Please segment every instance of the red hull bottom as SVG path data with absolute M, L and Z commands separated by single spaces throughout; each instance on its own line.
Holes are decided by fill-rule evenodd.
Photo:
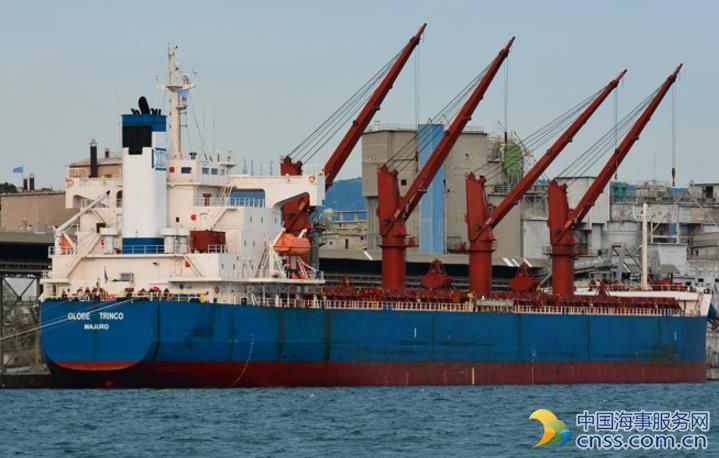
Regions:
M 210 362 L 164 362 L 142 363 L 123 369 L 117 369 L 130 365 L 125 363 L 64 363 L 50 366 L 61 384 L 72 386 L 124 387 L 276 387 L 450 385 L 543 384 L 612 383 L 700 383 L 706 380 L 705 361 L 675 363 L 651 363 L 582 362 L 560 363 L 543 362 L 525 363 L 344 363 L 337 362 L 297 363 L 255 362 L 246 363 Z

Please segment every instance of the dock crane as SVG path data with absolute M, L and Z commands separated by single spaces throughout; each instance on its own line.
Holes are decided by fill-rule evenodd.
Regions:
M 425 22 L 402 50 L 393 64 L 364 106 L 326 163 L 321 172 L 325 177 L 325 190 L 330 188 L 339 172 L 371 121 L 376 112 L 380 110 L 381 104 L 389 92 L 412 53 L 419 43 L 427 24 Z M 309 196 L 301 196 L 287 202 L 282 206 L 283 222 L 285 232 L 296 236 L 310 227 L 310 215 L 313 209 L 309 204 Z M 288 155 L 281 159 L 280 168 L 281 175 L 302 175 L 302 161 L 293 161 Z
M 548 200 L 549 212 L 547 224 L 550 231 L 550 236 L 552 267 L 552 294 L 570 297 L 574 294 L 574 267 L 575 247 L 576 243 L 573 232 L 575 228 L 587 215 L 636 141 L 644 128 L 668 91 L 676 80 L 681 67 L 681 63 L 662 85 L 628 132 L 574 209 L 569 208 L 567 197 L 567 184 L 560 185 L 555 179 L 550 182 L 548 192 Z
M 486 296 L 492 293 L 492 253 L 494 249 L 493 243 L 495 239 L 493 230 L 502 220 L 521 200 L 524 195 L 571 141 L 578 132 L 617 86 L 626 72 L 624 69 L 615 79 L 611 81 L 583 111 L 527 173 L 508 193 L 495 209 L 488 202 L 485 186 L 486 180 L 484 176 L 476 177 L 471 171 L 465 180 L 467 211 L 465 218 L 467 223 L 469 262 L 469 288 L 477 295 Z
M 513 36 L 493 61 L 454 119 L 430 157 L 416 177 L 404 197 L 400 196 L 396 170 L 390 170 L 385 163 L 378 170 L 378 203 L 377 214 L 379 218 L 382 255 L 382 282 L 384 290 L 397 290 L 405 287 L 406 273 L 406 250 L 410 245 L 407 239 L 406 222 L 426 191 L 462 132 L 508 54 L 515 38 Z

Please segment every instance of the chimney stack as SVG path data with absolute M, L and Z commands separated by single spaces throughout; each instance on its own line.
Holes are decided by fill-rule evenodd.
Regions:
M 23 186 L 22 190 L 24 191 L 28 191 L 29 188 L 28 183 L 28 179 L 27 177 L 23 177 Z
M 35 179 L 34 174 L 31 173 L 29 176 L 29 191 L 34 191 L 35 189 Z
M 97 141 L 93 138 L 90 143 L 90 165 L 89 178 L 98 178 L 98 168 L 97 145 Z
M 110 157 L 110 148 L 106 147 L 104 150 L 104 158 L 106 158 L 106 159 Z

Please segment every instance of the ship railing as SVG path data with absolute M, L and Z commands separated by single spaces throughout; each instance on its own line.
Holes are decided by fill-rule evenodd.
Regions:
M 615 315 L 638 316 L 682 316 L 683 312 L 675 309 L 659 308 L 607 307 L 600 307 L 586 306 L 582 307 L 570 306 L 543 306 L 539 307 L 527 305 L 516 305 L 513 309 L 513 313 L 540 314 L 573 315 Z
M 123 247 L 121 251 L 122 254 L 163 254 L 165 251 L 165 244 L 155 244 L 153 245 L 132 245 Z
M 48 257 L 64 255 L 75 255 L 78 253 L 77 246 L 48 246 Z
M 196 207 L 240 207 L 265 208 L 265 199 L 241 197 L 231 197 L 199 197 L 195 199 L 194 203 Z
M 502 313 L 525 314 L 570 315 L 657 316 L 671 317 L 686 315 L 682 310 L 659 308 L 588 307 L 566 306 L 547 306 L 515 305 L 511 307 L 499 305 L 481 305 L 470 302 L 455 303 L 372 300 L 329 299 L 270 296 L 250 297 L 236 293 L 232 298 L 235 304 L 285 308 L 327 309 L 340 310 L 375 310 L 398 311 Z M 95 288 L 91 290 L 78 290 L 75 294 L 63 289 L 56 298 L 73 301 L 90 301 L 97 300 L 108 301 L 126 299 L 159 300 L 181 302 L 204 302 L 209 300 L 208 293 L 173 293 L 165 291 L 151 290 L 128 291 L 118 296 L 112 295 L 102 289 Z
M 660 284 L 656 285 L 649 285 L 651 291 L 677 291 L 681 292 L 692 291 L 695 289 L 689 286 L 679 283 L 672 283 L 674 284 L 664 285 Z M 623 292 L 638 291 L 643 291 L 636 285 L 613 284 L 611 285 L 607 285 L 607 291 Z
M 209 244 L 207 247 L 207 252 L 210 253 L 228 253 L 227 246 L 224 244 Z
M 104 188 L 111 187 L 118 187 L 122 185 L 122 179 L 113 177 L 99 177 L 97 178 L 69 178 L 67 182 L 68 186 L 72 184 L 76 186 L 82 187 L 89 186 L 100 186 Z

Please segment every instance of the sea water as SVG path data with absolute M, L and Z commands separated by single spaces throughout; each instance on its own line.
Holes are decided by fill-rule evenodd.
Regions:
M 719 456 L 719 383 L 699 384 L 497 386 L 255 389 L 111 390 L 0 390 L 0 457 L 26 456 L 39 457 L 229 457 L 233 456 L 284 457 L 369 457 L 400 456 L 425 457 L 650 456 Z M 575 441 L 584 432 L 575 421 L 585 410 L 591 413 L 611 411 L 710 412 L 712 424 L 706 434 L 707 450 L 580 450 Z M 535 409 L 549 409 L 572 433 L 567 444 L 533 448 L 544 432 L 540 422 L 528 419 Z

